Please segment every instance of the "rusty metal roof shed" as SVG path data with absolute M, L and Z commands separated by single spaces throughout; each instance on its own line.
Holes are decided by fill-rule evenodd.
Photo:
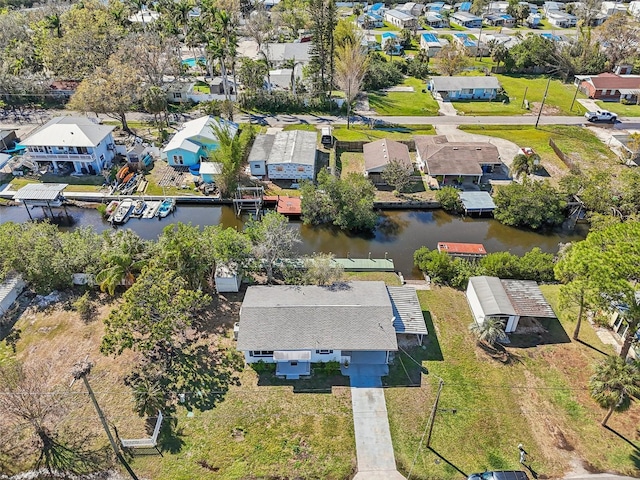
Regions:
M 531 280 L 515 280 L 503 279 L 501 282 L 508 297 L 517 314 L 521 316 L 549 318 L 556 318 L 557 316 L 543 295 L 537 283 Z

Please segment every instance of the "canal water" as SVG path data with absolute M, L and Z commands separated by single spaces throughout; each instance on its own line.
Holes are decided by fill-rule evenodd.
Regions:
M 337 257 L 366 258 L 370 253 L 372 258 L 393 258 L 397 270 L 408 278 L 419 278 L 419 272 L 413 266 L 413 252 L 422 246 L 434 249 L 438 241 L 483 243 L 488 252 L 505 251 L 520 255 L 537 246 L 546 252 L 555 253 L 558 249 L 558 244 L 583 239 L 586 234 L 586 228 L 571 231 L 559 229 L 545 234 L 511 228 L 489 218 L 465 218 L 450 215 L 441 210 L 394 210 L 381 213 L 378 228 L 370 236 L 350 235 L 337 229 L 305 226 L 299 221 L 291 221 L 291 227 L 299 231 L 302 241 L 297 248 L 299 254 L 310 254 L 314 252 L 331 252 Z M 164 219 L 130 219 L 124 228 L 130 228 L 146 239 L 156 239 L 166 226 L 179 222 L 202 226 L 219 224 L 225 227 L 243 228 L 245 219 L 236 218 L 232 206 L 179 205 L 173 214 Z M 76 226 L 93 226 L 97 232 L 112 228 L 95 209 L 67 208 Z M 22 207 L 0 207 L 0 224 L 9 221 L 24 222 L 29 220 L 26 210 Z M 43 217 L 42 209 L 31 210 L 33 217 Z

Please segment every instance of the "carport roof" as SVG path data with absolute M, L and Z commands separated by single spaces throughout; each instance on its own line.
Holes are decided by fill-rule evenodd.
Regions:
M 397 333 L 424 335 L 428 334 L 423 314 L 415 289 L 408 287 L 387 287 L 388 292 L 391 300 L 394 318 L 393 324 Z
M 493 211 L 496 207 L 496 206 L 491 196 L 488 192 L 479 192 L 465 191 L 459 193 L 459 197 L 466 212 L 484 212 Z

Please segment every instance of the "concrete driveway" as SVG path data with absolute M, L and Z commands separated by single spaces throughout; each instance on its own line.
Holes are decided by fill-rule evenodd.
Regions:
M 389 427 L 384 393 L 380 376 L 369 376 L 354 375 L 350 376 L 353 416 L 356 442 L 358 472 L 353 480 L 400 480 L 406 478 L 397 471 Z

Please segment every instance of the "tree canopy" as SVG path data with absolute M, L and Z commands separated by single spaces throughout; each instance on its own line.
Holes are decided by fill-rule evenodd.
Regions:
M 500 187 L 494 195 L 495 209 L 494 216 L 499 222 L 516 227 L 526 227 L 534 229 L 539 229 L 546 226 L 553 226 L 558 225 L 564 221 L 564 211 L 566 204 L 559 192 L 547 182 L 535 181 L 525 178 L 522 183 L 514 182 L 508 185 Z

